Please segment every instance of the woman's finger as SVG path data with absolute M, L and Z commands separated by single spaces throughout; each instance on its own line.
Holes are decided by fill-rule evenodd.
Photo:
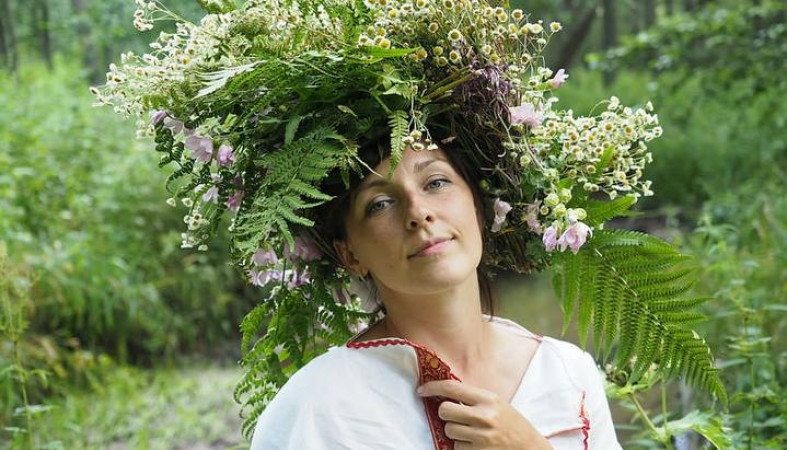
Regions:
M 425 383 L 419 387 L 418 392 L 420 396 L 443 396 L 470 406 L 480 403 L 492 400 L 490 397 L 491 392 L 483 389 L 477 388 L 461 382 L 453 380 L 441 380 L 437 381 L 432 381 Z
M 474 407 L 466 405 L 459 404 L 449 400 L 440 403 L 438 410 L 438 416 L 444 420 L 472 426 L 477 426 L 479 422 L 474 413 Z
M 471 427 L 463 424 L 452 422 L 447 422 L 445 425 L 445 432 L 446 436 L 456 441 L 455 445 L 461 442 L 472 443 L 474 436 L 474 429 Z

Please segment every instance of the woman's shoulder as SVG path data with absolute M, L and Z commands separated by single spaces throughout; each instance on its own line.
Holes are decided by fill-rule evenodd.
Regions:
M 287 382 L 281 389 L 279 393 L 285 395 L 289 392 L 312 395 L 325 391 L 320 387 L 333 387 L 330 391 L 334 392 L 337 384 L 341 387 L 351 374 L 347 367 L 349 354 L 344 347 L 331 347 L 324 353 L 317 356 L 293 373 Z
M 574 385 L 581 390 L 585 390 L 589 384 L 593 384 L 598 376 L 598 367 L 594 358 L 591 354 L 572 342 L 548 336 L 543 336 L 542 346 L 544 351 L 549 357 L 543 358 L 551 363 L 553 371 L 562 371 Z
M 587 352 L 575 344 L 571 342 L 557 338 L 533 332 L 513 320 L 496 316 L 491 318 L 493 322 L 520 335 L 538 340 L 542 345 L 544 351 L 551 354 L 559 359 L 569 366 L 577 366 L 575 365 L 587 366 L 588 360 L 593 361 L 592 356 Z

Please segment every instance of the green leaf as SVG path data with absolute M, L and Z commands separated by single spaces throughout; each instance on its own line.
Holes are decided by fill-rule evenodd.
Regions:
M 406 112 L 401 110 L 395 110 L 389 117 L 389 123 L 391 130 L 391 150 L 389 172 L 388 176 L 392 177 L 396 167 L 403 157 L 403 153 L 406 146 L 403 140 L 407 135 L 409 130 L 408 125 L 408 116 Z
M 341 111 L 347 114 L 349 114 L 357 118 L 358 118 L 358 116 L 352 109 L 347 106 L 343 105 L 337 105 L 337 108 Z
M 728 449 L 732 447 L 732 443 L 730 437 L 731 430 L 723 426 L 720 418 L 716 417 L 715 413 L 703 412 L 698 410 L 694 410 L 681 419 L 667 422 L 666 430 L 663 426 L 656 429 L 662 436 L 666 436 L 667 429 L 671 436 L 681 435 L 687 431 L 692 430 L 701 435 L 717 449 Z
M 402 57 L 407 55 L 417 50 L 416 48 L 395 48 L 383 49 L 379 47 L 366 47 L 366 52 L 371 56 L 378 58 L 391 58 Z
M 588 226 L 593 227 L 605 223 L 614 218 L 619 216 L 628 211 L 631 206 L 635 204 L 636 200 L 633 196 L 624 196 L 611 201 L 601 201 L 588 199 L 583 206 L 587 214 L 587 218 L 583 220 Z
M 303 118 L 302 116 L 295 116 L 288 122 L 285 128 L 285 136 L 284 145 L 288 145 L 292 142 L 297 131 L 298 127 L 300 123 Z
M 595 164 L 596 170 L 595 174 L 597 174 L 596 178 L 600 176 L 607 168 L 610 165 L 614 151 L 614 147 L 609 145 L 604 151 L 599 161 Z
M 698 269 L 691 258 L 681 254 L 669 244 L 647 234 L 623 230 L 598 230 L 575 256 L 569 252 L 553 254 L 552 264 L 553 283 L 564 313 L 563 333 L 571 322 L 575 303 L 579 304 L 577 318 L 581 346 L 585 347 L 588 329 L 592 326 L 595 351 L 606 359 L 614 347 L 615 351 L 614 365 L 619 369 L 630 372 L 629 381 L 636 382 L 654 362 L 666 376 L 683 375 L 688 383 L 709 391 L 726 401 L 726 393 L 717 372 L 712 355 L 705 341 L 688 326 L 705 319 L 703 315 L 691 309 L 706 301 L 706 298 L 681 298 L 695 284 Z M 631 356 L 636 356 L 636 363 L 630 363 Z

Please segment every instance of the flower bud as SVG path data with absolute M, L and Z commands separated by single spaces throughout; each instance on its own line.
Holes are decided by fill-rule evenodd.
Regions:
M 548 194 L 544 201 L 547 206 L 554 207 L 560 203 L 560 199 L 557 194 L 553 193 L 549 193 L 551 194 Z

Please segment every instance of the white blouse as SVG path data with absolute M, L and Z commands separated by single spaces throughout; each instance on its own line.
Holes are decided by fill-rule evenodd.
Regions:
M 436 397 L 419 397 L 415 391 L 417 386 L 432 380 L 457 379 L 446 364 L 431 351 L 409 340 L 397 338 L 383 338 L 357 342 L 352 338 L 343 347 L 333 347 L 296 372 L 277 394 L 258 419 L 250 450 L 286 449 L 290 450 L 381 449 L 445 450 L 453 448 L 453 441 L 444 434 L 444 421 L 436 415 L 440 400 Z M 533 333 L 509 319 L 493 317 L 492 323 L 541 342 L 510 403 L 545 437 L 556 450 L 585 449 L 615 450 L 621 448 L 617 440 L 601 376 L 592 357 L 573 344 Z

